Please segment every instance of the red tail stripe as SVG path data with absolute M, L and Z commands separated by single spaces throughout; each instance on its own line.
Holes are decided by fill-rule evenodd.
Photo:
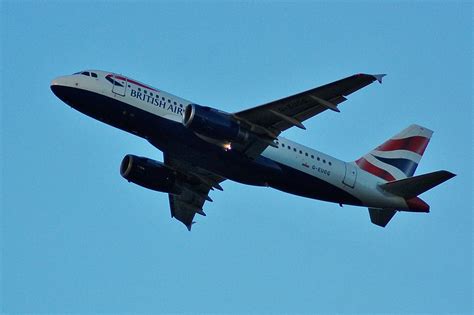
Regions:
M 356 161 L 356 164 L 362 169 L 376 176 L 391 182 L 392 181 L 396 179 L 388 172 L 372 164 L 365 159 L 364 158 L 360 158 L 360 159 Z
M 422 155 L 426 148 L 430 139 L 425 137 L 419 136 L 415 136 L 402 139 L 392 139 L 387 141 L 375 149 L 381 151 L 405 150 L 417 153 L 417 154 Z

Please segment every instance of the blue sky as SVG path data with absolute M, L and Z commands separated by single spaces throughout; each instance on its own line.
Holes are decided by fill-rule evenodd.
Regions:
M 470 313 L 472 309 L 472 190 L 472 87 L 472 4 L 463 2 L 125 2 L 1 1 L 1 35 L 1 312 L 159 313 L 387 313 Z M 289 130 L 282 135 L 344 160 L 354 160 L 411 123 L 418 123 L 436 131 L 416 174 L 447 168 L 459 176 L 421 196 L 431 205 L 431 214 L 398 213 L 385 230 L 371 224 L 365 208 L 336 205 L 294 196 L 273 190 L 224 182 L 224 192 L 212 192 L 213 203 L 205 204 L 206 217 L 199 217 L 190 234 L 182 224 L 170 218 L 167 196 L 127 183 L 119 174 L 119 163 L 127 152 L 161 160 L 163 155 L 145 141 L 98 122 L 71 109 L 55 97 L 48 88 L 51 78 L 89 68 L 118 72 L 196 102 L 232 112 L 260 104 L 360 72 L 389 74 L 382 85 L 374 84 L 354 94 L 341 107 L 341 113 L 326 112 L 305 123 L 307 130 Z

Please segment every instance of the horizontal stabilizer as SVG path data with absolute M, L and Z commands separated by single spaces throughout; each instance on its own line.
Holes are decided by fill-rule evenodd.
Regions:
M 368 208 L 371 221 L 374 224 L 383 227 L 385 227 L 395 214 L 397 210 L 388 209 Z
M 404 198 L 410 198 L 415 197 L 432 188 L 448 180 L 456 175 L 450 172 L 443 170 L 421 175 L 410 177 L 404 179 L 392 181 L 381 185 L 379 187 L 384 190 L 391 193 Z

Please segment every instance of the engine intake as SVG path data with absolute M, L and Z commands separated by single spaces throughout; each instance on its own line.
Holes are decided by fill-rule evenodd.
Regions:
M 157 191 L 175 194 L 179 194 L 181 192 L 179 188 L 176 184 L 176 176 L 173 170 L 162 163 L 145 157 L 140 157 L 133 155 L 126 155 L 121 162 L 120 173 L 125 179 L 138 185 L 152 190 Z
M 198 134 L 212 139 L 231 142 L 235 141 L 240 142 L 245 141 L 249 136 L 248 132 L 241 127 L 238 121 L 229 114 L 210 107 L 202 106 L 195 104 L 190 104 L 185 109 L 183 120 L 183 125 Z

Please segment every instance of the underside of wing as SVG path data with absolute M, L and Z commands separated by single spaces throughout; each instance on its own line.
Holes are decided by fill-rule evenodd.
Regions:
M 235 116 L 251 124 L 256 125 L 276 135 L 289 128 L 294 126 L 305 129 L 302 122 L 328 109 L 335 111 L 339 111 L 337 105 L 346 100 L 346 96 L 376 81 L 382 82 L 383 75 L 356 74 L 351 76 L 319 87 L 294 95 L 243 111 L 235 113 Z
M 339 112 L 338 105 L 346 100 L 346 96 L 370 84 L 375 81 L 382 82 L 383 74 L 377 75 L 361 74 L 357 74 L 298 94 L 297 94 L 259 106 L 235 113 L 233 116 L 256 136 L 243 145 L 235 145 L 238 150 L 251 157 L 257 156 L 266 149 L 268 145 L 275 146 L 273 142 L 281 132 L 291 127 L 297 127 L 302 129 L 306 129 L 302 122 L 328 109 L 334 111 Z
M 196 213 L 205 216 L 203 209 L 204 203 L 212 200 L 209 196 L 209 191 L 215 189 L 222 190 L 220 183 L 225 179 L 200 168 L 195 167 L 184 161 L 171 157 L 165 153 L 164 160 L 165 164 L 175 170 L 180 174 L 177 184 L 182 192 L 179 194 L 169 194 L 171 216 L 182 222 L 190 230 L 194 222 L 193 220 Z

